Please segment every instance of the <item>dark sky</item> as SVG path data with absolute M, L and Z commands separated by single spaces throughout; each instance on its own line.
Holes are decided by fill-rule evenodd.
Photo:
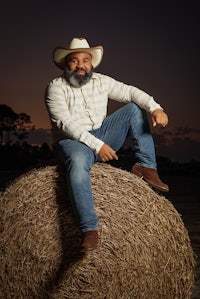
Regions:
M 45 87 L 51 79 L 60 74 L 60 70 L 53 64 L 52 57 L 53 48 L 59 45 L 68 45 L 73 37 L 85 37 L 91 46 L 103 45 L 104 49 L 104 59 L 96 71 L 102 72 L 124 82 L 137 86 L 152 95 L 164 108 L 168 114 L 170 122 L 168 127 L 161 131 L 155 131 L 155 138 L 166 145 L 177 145 L 177 150 L 181 151 L 181 145 L 192 147 L 196 150 L 187 153 L 192 157 L 198 157 L 200 136 L 200 119 L 199 115 L 200 107 L 200 75 L 199 6 L 197 1 L 111 1 L 61 1 L 35 1 L 1 1 L 0 16 L 0 48 L 1 66 L 0 103 L 9 105 L 16 113 L 24 112 L 31 116 L 32 123 L 38 128 L 50 128 L 49 121 L 43 99 Z

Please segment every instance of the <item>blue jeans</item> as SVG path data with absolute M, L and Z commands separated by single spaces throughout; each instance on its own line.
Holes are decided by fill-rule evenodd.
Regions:
M 55 148 L 57 158 L 64 165 L 67 172 L 69 194 L 71 202 L 78 220 L 82 232 L 98 229 L 98 218 L 94 210 L 94 205 L 90 177 L 90 170 L 95 162 L 100 162 L 100 158 L 86 145 L 75 140 L 67 138 L 58 142 Z M 129 103 L 117 111 L 105 118 L 100 128 L 91 131 L 89 132 L 110 146 L 116 151 L 118 151 L 124 143 L 128 135 L 130 135 L 134 146 L 136 164 L 149 168 L 157 168 L 154 145 L 146 112 L 133 103 Z

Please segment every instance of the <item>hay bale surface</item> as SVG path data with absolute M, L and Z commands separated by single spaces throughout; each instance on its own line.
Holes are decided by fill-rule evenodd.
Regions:
M 157 194 L 143 181 L 129 173 L 106 164 L 95 164 L 91 171 L 91 177 L 96 210 L 100 218 L 99 222 L 101 238 L 99 250 L 84 255 L 80 255 L 80 232 L 68 199 L 65 174 L 54 165 L 27 173 L 11 184 L 0 197 L 1 220 L 1 240 L 0 257 L 1 261 L 0 274 L 0 298 L 12 299 L 16 298 L 25 299 L 31 298 L 72 299 L 157 299 L 190 298 L 194 280 L 194 262 L 193 253 L 187 231 L 179 214 L 168 200 L 163 196 Z

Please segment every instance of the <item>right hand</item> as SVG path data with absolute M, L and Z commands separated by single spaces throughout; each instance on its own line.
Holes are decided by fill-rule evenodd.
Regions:
M 107 144 L 103 144 L 103 145 L 98 153 L 98 155 L 100 158 L 102 162 L 106 162 L 110 160 L 114 160 L 112 159 L 118 160 L 118 157 L 113 149 Z

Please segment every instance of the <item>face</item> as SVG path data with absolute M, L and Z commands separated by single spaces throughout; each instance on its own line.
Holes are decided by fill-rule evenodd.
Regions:
M 80 87 L 85 84 L 91 79 L 92 75 L 92 56 L 88 53 L 80 52 L 77 53 L 73 53 L 67 56 L 66 59 L 66 63 L 65 74 L 67 81 L 71 84 L 76 87 Z
M 90 71 L 92 68 L 92 58 L 90 54 L 88 53 L 71 53 L 67 58 L 67 65 L 70 71 L 74 71 L 78 74 L 83 75 L 86 73 L 83 71 Z

